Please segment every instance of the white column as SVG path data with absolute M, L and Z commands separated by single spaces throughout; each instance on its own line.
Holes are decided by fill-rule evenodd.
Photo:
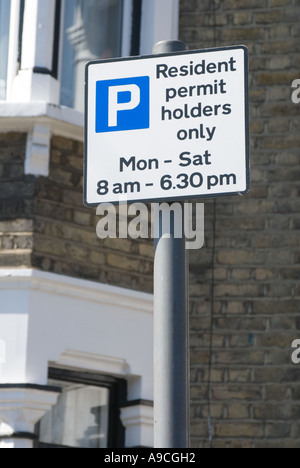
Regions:
M 0 339 L 0 383 L 1 381 L 2 365 L 3 364 L 5 363 L 5 353 L 6 349 L 5 347 L 5 343 L 4 341 Z
M 33 131 L 28 134 L 27 139 L 26 155 L 25 164 L 25 174 L 29 174 L 37 176 L 43 176 L 47 177 L 49 174 L 50 150 L 51 130 L 49 125 L 39 125 L 34 125 Z
M 0 448 L 33 448 L 34 440 L 34 426 L 46 413 L 52 406 L 56 404 L 57 398 L 59 394 L 59 390 L 53 387 L 26 384 L 20 385 L 12 384 L 14 385 L 0 385 Z
M 17 60 L 18 54 L 19 32 L 20 10 L 20 0 L 11 0 L 11 14 L 10 18 L 9 39 L 8 67 L 7 80 L 7 91 L 6 100 L 9 101 L 11 100 L 12 85 L 17 73 Z
M 152 0 L 150 1 L 144 1 L 142 8 L 141 39 L 141 45 L 140 49 L 141 55 L 150 54 L 152 53 L 153 46 L 158 42 L 164 40 L 178 40 L 179 8 L 179 0 Z
M 23 27 L 22 50 L 20 69 L 14 80 L 10 96 L 10 100 L 15 102 L 44 101 L 55 104 L 59 104 L 59 84 L 57 80 L 51 76 L 53 56 L 54 26 L 55 18 L 55 10 L 56 2 L 53 0 L 31 0 L 25 2 L 24 21 Z
M 141 400 L 136 402 L 129 403 L 126 407 L 121 408 L 121 421 L 126 430 L 125 435 L 125 447 L 129 448 L 132 447 L 153 447 L 154 440 L 153 439 L 153 426 L 154 422 L 153 409 L 153 404 L 149 402 Z

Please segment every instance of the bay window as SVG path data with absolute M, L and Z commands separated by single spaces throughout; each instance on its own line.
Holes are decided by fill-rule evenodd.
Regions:
M 84 74 L 85 65 L 88 61 L 134 55 L 144 55 L 151 54 L 154 43 L 166 39 L 177 39 L 179 0 L 116 0 L 0 0 L 0 100 L 12 103 L 44 103 L 83 112 L 84 104 Z

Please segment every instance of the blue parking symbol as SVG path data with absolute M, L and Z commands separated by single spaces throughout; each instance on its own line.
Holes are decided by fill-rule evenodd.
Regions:
M 142 129 L 146 129 L 150 127 L 150 80 L 149 76 L 138 77 L 110 80 L 96 81 L 96 133 L 102 133 Z

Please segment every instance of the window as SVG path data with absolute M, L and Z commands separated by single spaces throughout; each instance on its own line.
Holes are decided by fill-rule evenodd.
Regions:
M 89 61 L 95 59 L 107 58 L 121 56 L 122 52 L 123 0 L 65 0 L 64 4 L 63 25 L 63 37 L 61 71 L 61 104 L 69 107 L 73 107 L 79 110 L 83 110 L 83 106 L 84 98 L 83 94 L 84 74 L 85 64 Z
M 8 0 L 0 0 L 0 100 L 6 100 L 7 73 L 8 57 L 9 35 L 10 11 L 11 2 Z
M 0 0 L 0 99 L 18 103 L 45 102 L 56 106 L 60 105 L 83 112 L 84 104 L 84 72 L 86 62 L 95 59 L 121 57 L 132 55 L 144 55 L 151 54 L 153 45 L 161 39 L 177 39 L 179 0 L 45 0 L 41 1 L 9 0 Z M 75 115 L 77 114 L 68 112 L 63 115 Z
M 39 448 L 50 448 L 69 447 L 76 448 L 120 448 L 124 446 L 124 431 L 119 418 L 119 408 L 126 398 L 126 382 L 109 376 L 101 377 L 94 374 L 68 371 L 56 369 L 49 369 L 49 385 L 61 387 L 61 394 L 56 405 L 42 419 L 39 424 Z

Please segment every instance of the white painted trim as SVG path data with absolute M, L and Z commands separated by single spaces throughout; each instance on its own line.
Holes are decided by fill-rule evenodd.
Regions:
M 1 103 L 0 105 L 0 132 L 4 133 L 9 132 L 18 132 L 27 133 L 26 157 L 25 162 L 25 174 L 30 174 L 36 176 L 49 176 L 49 171 L 50 153 L 51 135 L 57 135 L 83 142 L 83 114 L 74 110 L 69 108 L 52 105 L 45 102 L 25 103 Z
M 20 439 L 14 439 L 13 433 L 34 433 L 34 426 L 56 403 L 59 393 L 52 391 L 27 388 L 0 388 L 0 436 L 12 437 L 9 440 L 11 446 L 5 448 L 20 448 Z M 32 448 L 33 443 L 25 437 L 22 441 L 21 444 L 26 444 L 27 448 Z
M 27 439 L 16 439 L 8 438 L 0 442 L 0 449 L 32 449 L 32 441 L 31 441 Z
M 77 351 L 75 350 L 67 350 L 62 353 L 58 361 L 54 363 L 48 363 L 55 367 L 69 368 L 80 370 L 92 370 L 93 372 L 97 372 L 105 374 L 109 374 L 117 376 L 126 376 L 130 374 L 130 368 L 126 360 L 119 358 Z
M 25 3 L 22 44 L 22 55 L 20 69 L 13 81 L 9 99 L 13 102 L 19 102 L 42 101 L 58 104 L 60 87 L 58 81 L 48 74 L 33 73 L 35 67 L 52 71 L 52 66 L 55 12 L 55 2 L 52 0 L 32 0 Z
M 121 409 L 121 419 L 122 423 L 126 429 L 125 437 L 125 447 L 134 447 L 138 446 L 143 447 L 153 447 L 153 432 L 154 414 L 153 407 L 140 404 L 141 405 L 129 406 Z
M 30 269 L 11 269 L 0 269 L 0 289 L 9 290 L 7 289 L 16 288 L 16 279 L 18 289 L 37 290 L 49 293 L 92 301 L 100 302 L 104 304 L 141 311 L 148 314 L 153 314 L 153 296 L 150 294 L 95 282 L 52 273 L 42 272 L 38 270 Z
M 27 133 L 33 131 L 35 125 L 49 125 L 52 134 L 61 136 L 83 142 L 84 134 L 83 130 L 84 124 L 84 116 L 82 113 L 70 108 L 52 105 L 45 102 L 17 103 L 8 103 L 0 102 L 0 132 L 4 133 L 11 132 L 22 132 Z
M 48 366 L 59 368 L 93 372 L 127 379 L 127 400 L 153 400 L 153 296 L 149 294 L 85 280 L 29 269 L 0 268 L 0 338 L 4 342 L 6 357 L 1 352 L 2 368 L 1 382 L 47 385 Z M 153 446 L 153 423 L 147 405 L 141 404 L 142 408 L 134 410 L 124 410 L 124 416 L 128 430 L 127 438 L 131 446 L 144 445 Z M 0 421 L 2 418 L 0 393 Z M 19 421 L 24 422 L 20 414 Z
M 25 70 L 20 70 L 13 81 L 12 90 L 10 97 L 10 102 L 22 102 L 26 103 L 33 102 L 40 102 L 38 101 L 47 102 L 53 104 L 58 104 L 59 100 L 59 95 L 60 85 L 58 81 L 48 74 L 34 73 L 32 69 L 27 69 Z
M 141 55 L 147 55 L 152 53 L 153 45 L 160 41 L 167 40 L 178 40 L 179 0 L 147 0 L 143 2 L 142 12 L 141 41 Z
M 5 343 L 4 341 L 0 339 L 0 365 L 5 362 Z
M 2 368 L 2 364 L 4 364 L 6 360 L 6 348 L 5 343 L 4 341 L 0 339 L 0 382 L 1 380 Z
M 7 91 L 6 100 L 9 101 L 11 97 L 12 88 L 12 84 L 14 79 L 17 74 L 17 59 L 18 53 L 19 31 L 20 5 L 20 0 L 11 0 L 11 15 L 10 20 L 9 43 L 8 65 L 7 82 Z
M 41 125 L 35 124 L 32 132 L 28 133 L 27 140 L 26 154 L 25 163 L 25 174 L 29 174 L 37 176 L 43 176 L 47 177 L 49 174 L 50 152 L 51 130 L 49 125 Z

